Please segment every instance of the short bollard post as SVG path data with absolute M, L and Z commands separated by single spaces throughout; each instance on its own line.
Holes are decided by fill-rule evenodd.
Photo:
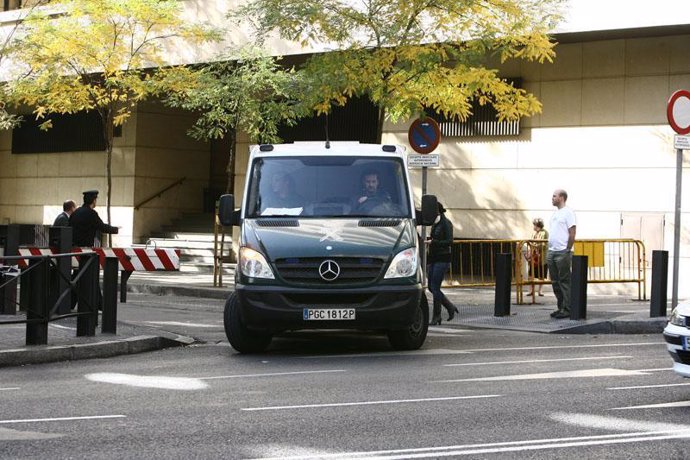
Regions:
M 588 256 L 572 256 L 572 263 L 571 286 L 571 302 L 570 319 L 577 320 L 586 319 L 587 311 L 587 286 L 588 260 Z
M 16 299 L 17 291 L 17 274 L 12 274 L 8 271 L 6 272 L 0 272 L 0 314 L 9 315 L 15 315 L 17 311 Z
M 78 313 L 80 314 L 77 318 L 77 336 L 94 336 L 95 332 L 98 314 L 98 277 L 99 272 L 98 255 L 94 253 L 92 254 L 84 255 L 79 258 L 79 270 L 81 277 L 78 283 Z
M 668 251 L 654 250 L 652 253 L 652 278 L 650 304 L 650 317 L 663 317 L 667 316 L 667 299 L 668 277 Z
M 29 303 L 27 307 L 26 340 L 26 345 L 44 345 L 48 343 L 48 328 L 50 312 L 48 306 L 48 275 L 49 265 L 47 257 L 42 259 L 35 259 L 30 261 L 29 272 L 25 275 L 29 277 Z
M 52 292 L 51 299 L 57 300 L 62 293 L 70 288 L 71 264 L 71 259 L 67 257 L 56 258 L 57 270 L 53 270 L 53 275 L 51 281 Z M 72 227 L 49 227 L 49 243 L 52 248 L 56 249 L 58 254 L 62 254 L 69 253 L 72 247 Z M 56 311 L 60 314 L 66 314 L 70 313 L 71 307 L 71 296 L 68 295 L 63 298 Z
M 101 330 L 104 333 L 109 333 L 116 334 L 117 308 L 117 290 L 118 270 L 119 262 L 117 256 L 106 256 L 103 274 L 103 306 Z
M 494 316 L 510 316 L 510 311 L 512 272 L 512 257 L 510 253 L 501 253 L 495 255 L 496 284 L 495 293 L 495 305 Z
M 125 270 L 121 271 L 120 294 L 120 302 L 122 303 L 126 303 L 127 299 L 127 282 L 130 277 L 132 273 L 131 271 L 123 271 Z

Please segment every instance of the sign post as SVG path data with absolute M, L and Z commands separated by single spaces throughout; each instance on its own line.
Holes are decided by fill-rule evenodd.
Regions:
M 431 118 L 428 117 L 415 120 L 410 127 L 408 131 L 408 140 L 412 149 L 421 155 L 408 155 L 408 167 L 422 167 L 422 196 L 427 193 L 427 170 L 428 166 L 437 167 L 441 164 L 439 155 L 427 155 L 435 150 L 440 141 L 441 135 L 440 129 L 436 121 Z M 422 243 L 421 249 L 420 247 L 422 268 L 424 275 L 424 281 L 426 281 L 426 253 L 425 249 L 426 233 L 426 226 L 422 225 L 421 235 Z
M 675 206 L 674 229 L 674 249 L 673 272 L 672 304 L 672 308 L 676 308 L 678 301 L 678 293 L 681 227 L 681 201 L 682 179 L 683 157 L 683 150 L 690 147 L 689 139 L 685 135 L 690 133 L 690 92 L 686 90 L 678 90 L 672 94 L 667 105 L 667 118 L 672 129 L 679 134 L 675 136 L 674 143 L 676 150 L 676 187 Z

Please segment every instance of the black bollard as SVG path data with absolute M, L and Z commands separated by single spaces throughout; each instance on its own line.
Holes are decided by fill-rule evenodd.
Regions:
M 55 258 L 57 268 L 51 272 L 51 306 L 57 300 L 62 293 L 70 288 L 71 266 L 71 258 L 67 257 Z M 49 245 L 59 254 L 70 253 L 72 246 L 72 227 L 49 227 Z M 68 314 L 71 310 L 71 295 L 64 296 L 57 308 L 57 314 Z
M 510 316 L 511 291 L 512 275 L 512 257 L 510 253 L 495 254 L 495 272 L 496 276 L 495 299 L 495 305 L 494 316 Z
M 650 304 L 650 317 L 663 317 L 667 316 L 667 299 L 668 277 L 668 251 L 654 250 L 652 253 L 652 278 Z
M 29 293 L 28 297 L 29 301 L 27 308 L 26 341 L 26 345 L 46 345 L 48 338 L 48 328 L 50 312 L 48 306 L 48 278 L 49 266 L 48 257 L 41 259 L 35 259 L 30 261 L 30 269 L 26 275 L 27 280 L 22 280 L 22 289 L 28 288 Z
M 78 284 L 78 311 L 79 315 L 77 318 L 77 336 L 94 336 L 96 328 L 98 313 L 99 265 L 98 255 L 94 253 L 81 255 L 79 261 L 79 268 L 80 278 Z
M 117 288 L 118 270 L 119 262 L 117 256 L 107 256 L 105 260 L 105 264 L 103 272 L 103 303 L 102 322 L 101 329 L 102 333 L 109 333 L 116 334 L 117 310 Z
M 571 302 L 570 319 L 577 320 L 586 319 L 587 313 L 587 286 L 588 260 L 588 256 L 572 256 L 571 291 Z

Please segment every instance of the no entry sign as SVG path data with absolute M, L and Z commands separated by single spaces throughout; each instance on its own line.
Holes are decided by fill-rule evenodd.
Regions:
M 436 149 L 440 141 L 441 135 L 440 129 L 436 121 L 427 117 L 428 118 L 415 120 L 410 127 L 408 131 L 408 140 L 413 150 L 422 154 L 426 154 L 431 152 Z
M 677 90 L 669 99 L 667 106 L 667 118 L 670 125 L 675 132 L 682 135 L 690 133 L 690 92 L 686 90 Z

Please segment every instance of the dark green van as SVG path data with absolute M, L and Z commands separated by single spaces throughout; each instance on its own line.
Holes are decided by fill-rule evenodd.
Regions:
M 408 350 L 420 348 L 426 339 L 429 312 L 423 285 L 417 225 L 428 224 L 436 217 L 436 199 L 432 196 L 422 197 L 422 211 L 416 211 L 403 146 L 326 142 L 255 146 L 251 148 L 243 199 L 240 210 L 235 210 L 234 197 L 228 194 L 220 198 L 219 217 L 224 225 L 240 226 L 238 261 L 235 278 L 235 289 L 225 305 L 225 331 L 231 345 L 241 353 L 259 352 L 267 348 L 273 335 L 282 331 L 305 329 L 354 329 L 384 331 L 395 349 Z

